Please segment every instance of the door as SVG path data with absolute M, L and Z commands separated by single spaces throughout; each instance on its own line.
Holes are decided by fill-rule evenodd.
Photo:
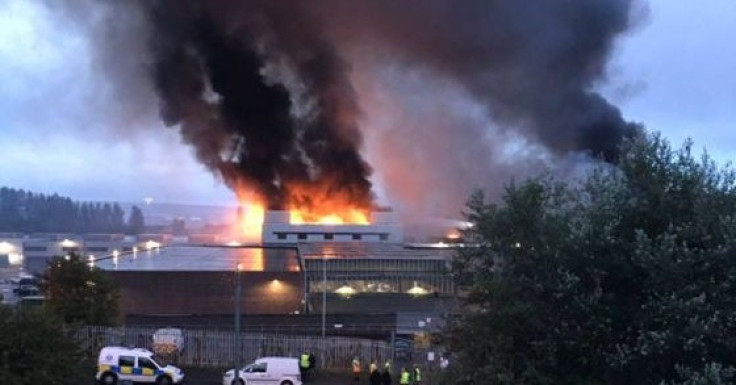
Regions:
M 255 363 L 247 367 L 245 371 L 246 371 L 245 376 L 249 384 L 250 385 L 273 385 L 277 383 L 269 380 L 267 372 L 268 367 L 266 362 L 262 362 L 260 363 Z
M 148 358 L 144 357 L 138 357 L 138 364 L 135 371 L 136 373 L 136 377 L 135 381 L 140 382 L 148 382 L 152 383 L 156 381 L 157 376 L 156 374 L 159 370 L 158 366 L 154 362 Z
M 124 356 L 120 355 L 118 361 L 118 371 L 119 380 L 131 380 L 135 381 L 134 369 L 136 364 L 136 358 L 133 356 Z

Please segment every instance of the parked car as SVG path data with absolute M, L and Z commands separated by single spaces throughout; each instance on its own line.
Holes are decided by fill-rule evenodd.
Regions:
M 302 381 L 297 358 L 279 357 L 264 357 L 256 360 L 252 363 L 239 370 L 239 378 L 237 382 L 234 377 L 235 373 L 234 369 L 229 370 L 223 374 L 223 385 L 301 385 Z
M 33 296 L 37 296 L 41 293 L 37 285 L 37 280 L 32 277 L 23 277 L 17 280 L 17 284 L 13 291 L 14 294 L 20 297 Z
M 96 378 L 102 385 L 115 385 L 123 381 L 139 383 L 154 383 L 158 385 L 168 385 L 181 383 L 184 379 L 184 374 L 181 369 L 171 365 L 160 365 L 153 358 L 153 353 L 147 349 L 137 348 L 113 347 L 104 347 L 100 352 L 98 360 L 98 366 Z

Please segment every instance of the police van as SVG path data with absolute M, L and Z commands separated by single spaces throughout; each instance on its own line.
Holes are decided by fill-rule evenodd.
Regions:
M 153 358 L 153 353 L 147 349 L 137 348 L 113 347 L 105 347 L 100 352 L 96 377 L 99 382 L 104 385 L 115 385 L 122 381 L 128 381 L 146 383 L 154 383 L 158 385 L 165 385 L 178 384 L 182 382 L 184 378 L 184 373 L 178 368 L 170 365 L 162 366 L 157 363 Z

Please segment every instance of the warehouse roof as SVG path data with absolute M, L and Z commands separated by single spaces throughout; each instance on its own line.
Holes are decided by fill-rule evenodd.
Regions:
M 271 246 L 267 247 L 247 246 L 243 247 L 221 246 L 181 246 L 177 245 L 121 254 L 115 258 L 111 256 L 94 261 L 95 266 L 104 270 L 129 271 L 235 271 L 239 263 L 244 272 L 266 271 L 300 271 L 296 248 L 287 246 L 275 247 Z

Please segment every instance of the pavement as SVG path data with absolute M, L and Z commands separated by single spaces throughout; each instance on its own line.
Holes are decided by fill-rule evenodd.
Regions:
M 183 368 L 186 376 L 185 381 L 185 385 L 222 385 L 222 376 L 225 370 L 217 369 Z M 305 385 L 352 385 L 352 378 L 349 372 L 347 371 L 344 373 L 326 372 L 316 373 L 303 384 Z M 368 384 L 367 377 L 361 384 Z
M 225 370 L 218 369 L 182 368 L 185 374 L 184 385 L 222 385 L 222 376 Z M 307 380 L 307 382 L 303 382 L 304 385 L 353 385 L 352 378 L 348 373 L 342 374 L 328 373 L 330 374 L 321 373 Z M 95 380 L 91 377 L 89 385 L 97 385 Z M 360 384 L 369 384 L 367 379 Z

